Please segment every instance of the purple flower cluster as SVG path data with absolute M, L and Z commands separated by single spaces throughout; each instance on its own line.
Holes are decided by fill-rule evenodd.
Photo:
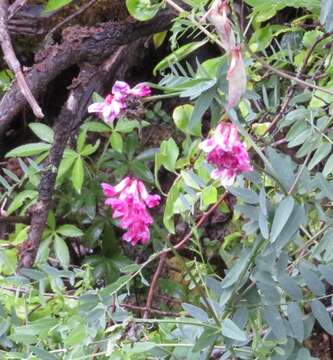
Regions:
M 248 153 L 244 145 L 239 138 L 237 128 L 232 124 L 224 123 L 220 123 L 215 130 L 213 136 L 205 140 L 200 144 L 200 148 L 207 153 L 207 161 L 217 167 L 212 173 L 212 179 L 220 179 L 222 186 L 228 186 L 232 185 L 237 175 L 243 172 L 253 171 Z
M 146 208 L 152 208 L 158 206 L 160 202 L 160 195 L 150 195 L 142 181 L 129 177 L 125 177 L 120 183 L 115 186 L 112 186 L 106 183 L 101 184 L 106 198 L 105 205 L 110 206 L 113 211 L 113 219 L 119 219 L 120 228 L 127 230 L 123 235 L 122 238 L 133 245 L 140 243 L 145 244 L 149 241 L 150 236 L 149 226 L 154 222 Z

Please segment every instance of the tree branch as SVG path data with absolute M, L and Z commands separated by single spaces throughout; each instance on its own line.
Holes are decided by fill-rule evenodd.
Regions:
M 146 22 L 127 21 L 125 22 L 109 22 L 103 23 L 98 26 L 89 28 L 77 26 L 70 27 L 63 32 L 63 43 L 48 47 L 37 54 L 35 65 L 27 72 L 26 77 L 27 84 L 33 94 L 38 97 L 44 92 L 47 87 L 48 83 L 63 71 L 76 64 L 80 64 L 84 62 L 99 63 L 114 53 L 119 46 L 132 42 L 142 37 L 167 29 L 174 15 L 169 11 L 164 11 L 150 21 Z M 17 82 L 5 95 L 0 104 L 0 136 L 3 135 L 14 117 L 23 109 L 26 104 L 26 100 L 19 90 Z
M 21 66 L 15 54 L 8 31 L 7 24 L 7 17 L 8 5 L 7 0 L 0 0 L 0 42 L 6 63 L 16 76 L 18 88 L 19 90 L 31 107 L 35 116 L 38 118 L 43 118 L 44 116 L 43 112 L 38 104 L 25 80 L 24 76 L 22 72 Z

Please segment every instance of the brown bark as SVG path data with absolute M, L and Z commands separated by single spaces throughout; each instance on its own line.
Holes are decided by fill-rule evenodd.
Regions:
M 47 48 L 36 55 L 36 63 L 25 74 L 26 81 L 33 95 L 38 99 L 45 92 L 48 83 L 63 71 L 76 64 L 80 65 L 84 62 L 99 63 L 104 59 L 113 54 L 119 46 L 130 43 L 138 39 L 167 29 L 174 15 L 169 11 L 163 11 L 150 21 L 146 22 L 129 21 L 121 22 L 107 22 L 91 28 L 76 26 L 70 27 L 63 32 L 63 39 L 62 43 Z M 16 82 L 3 98 L 0 104 L 0 137 L 2 136 L 15 116 L 25 107 L 26 101 L 19 89 Z

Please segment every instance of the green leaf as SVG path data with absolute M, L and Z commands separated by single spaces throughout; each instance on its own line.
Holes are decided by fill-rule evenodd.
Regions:
M 258 222 L 260 231 L 264 239 L 268 239 L 269 237 L 269 227 L 267 217 L 260 211 L 259 210 Z
M 294 201 L 292 197 L 287 197 L 281 201 L 276 209 L 272 225 L 271 232 L 271 242 L 275 242 L 281 232 L 283 228 L 286 224 L 293 210 L 294 205 Z
M 50 236 L 48 239 L 42 241 L 38 249 L 36 257 L 35 264 L 42 264 L 47 262 L 48 260 L 49 255 L 50 251 L 50 246 L 52 239 Z
M 307 266 L 306 263 L 302 262 L 299 266 L 299 269 L 304 280 L 304 281 L 311 291 L 315 293 L 316 295 L 321 296 L 325 295 L 325 287 L 323 283 L 321 281 L 318 275 Z
M 294 303 L 288 304 L 287 309 L 288 318 L 291 326 L 291 327 L 296 339 L 301 343 L 304 339 L 304 331 L 303 314 L 300 309 L 298 304 Z
M 55 215 L 53 211 L 49 211 L 47 220 L 47 224 L 49 228 L 53 231 L 55 230 L 56 226 L 56 219 Z
M 122 137 L 118 132 L 114 131 L 113 131 L 111 135 L 110 141 L 111 143 L 112 148 L 116 151 L 120 153 L 122 153 L 123 149 L 123 141 Z
M 175 231 L 173 218 L 174 214 L 174 206 L 179 196 L 182 185 L 182 182 L 179 178 L 178 180 L 174 182 L 174 183 L 170 189 L 168 194 L 165 207 L 163 219 L 163 222 L 165 226 L 170 233 L 174 233 Z
M 174 110 L 172 115 L 174 123 L 175 123 L 176 127 L 186 134 L 194 135 L 197 136 L 201 136 L 201 124 L 200 122 L 196 123 L 193 127 L 194 128 L 190 128 L 190 122 L 192 117 L 193 111 L 193 105 L 187 104 L 183 105 L 181 105 L 176 107 Z
M 133 172 L 135 176 L 140 178 L 144 180 L 146 182 L 154 183 L 154 178 L 152 173 L 150 169 L 142 161 L 134 160 L 129 163 L 129 165 L 128 169 Z
M 182 303 L 182 306 L 185 311 L 191 316 L 196 319 L 205 323 L 208 322 L 209 318 L 206 312 L 200 308 L 191 304 L 186 303 Z
M 43 153 L 47 151 L 51 148 L 51 144 L 41 143 L 30 143 L 32 144 L 28 144 L 20 146 L 8 152 L 5 157 L 7 158 L 10 157 L 24 157 L 36 155 Z
M 286 337 L 286 330 L 283 321 L 279 312 L 275 306 L 268 306 L 264 308 L 263 313 L 265 319 L 274 334 L 279 340 L 281 339 L 285 339 Z
M 333 270 L 331 266 L 327 265 L 319 265 L 318 268 L 322 275 L 329 284 L 333 286 Z
M 90 144 L 88 144 L 85 146 L 84 147 L 82 151 L 81 150 L 81 155 L 84 156 L 89 156 L 96 152 L 100 144 L 100 140 L 98 139 L 94 145 Z
M 213 87 L 205 91 L 201 92 L 195 103 L 190 120 L 189 125 L 189 129 L 194 132 L 195 129 L 198 129 L 194 135 L 199 136 L 201 135 L 202 119 L 202 118 L 209 107 L 210 107 L 214 97 L 216 94 L 216 89 Z
M 140 124 L 139 121 L 135 120 L 130 120 L 122 118 L 118 120 L 115 130 L 116 131 L 120 133 L 129 133 L 133 131 L 134 129 L 139 128 L 140 128 Z
M 61 162 L 59 166 L 58 174 L 57 175 L 57 179 L 59 179 L 71 168 L 78 156 L 78 155 L 76 152 L 74 156 L 72 156 L 64 157 Z
M 202 202 L 204 206 L 204 208 L 207 208 L 208 206 L 217 202 L 217 189 L 213 186 L 211 185 L 207 187 L 202 191 L 201 196 Z
M 322 173 L 324 177 L 326 177 L 333 172 L 333 154 L 331 154 L 329 158 L 328 158 L 326 162 Z
M 52 144 L 54 139 L 54 131 L 48 126 L 42 123 L 30 123 L 29 126 L 31 130 L 35 133 L 35 135 L 39 137 L 42 141 Z
M 72 2 L 72 0 L 49 0 L 47 3 L 45 10 L 48 11 L 53 11 L 58 9 Z
M 228 338 L 239 341 L 246 341 L 247 339 L 246 333 L 242 330 L 230 319 L 226 319 L 222 321 L 221 326 L 222 324 L 222 330 L 221 328 L 222 335 Z
M 293 162 L 289 156 L 282 154 L 271 148 L 267 148 L 267 156 L 273 168 L 273 174 L 276 179 L 280 182 L 283 187 L 285 191 L 288 191 L 294 180 L 296 168 L 296 164 Z M 272 170 L 268 169 L 270 172 Z
M 141 161 L 145 161 L 154 160 L 155 156 L 155 154 L 159 153 L 160 149 L 158 148 L 151 148 L 149 149 L 143 150 L 141 153 L 136 156 L 136 159 Z
M 126 5 L 129 12 L 131 16 L 132 16 L 138 20 L 142 21 L 146 21 L 154 17 L 158 11 L 160 7 L 160 5 L 159 4 L 153 5 L 152 6 L 149 0 L 126 0 Z
M 215 342 L 218 336 L 216 330 L 211 328 L 205 328 L 201 335 L 196 339 L 195 344 L 192 349 L 190 353 L 197 353 L 202 350 L 206 348 Z
M 185 184 L 190 187 L 196 190 L 200 190 L 199 191 L 205 186 L 205 184 L 200 177 L 193 172 L 193 170 L 188 170 L 186 171 L 182 170 L 181 173 L 181 175 L 183 179 Z
M 254 191 L 244 188 L 229 187 L 228 189 L 232 194 L 241 199 L 246 203 L 251 204 L 258 204 L 259 202 L 259 198 L 257 194 Z
M 85 144 L 87 136 L 87 130 L 85 129 L 83 129 L 80 133 L 77 139 L 76 147 L 77 153 L 81 153 Z
M 162 165 L 168 170 L 172 172 L 176 171 L 175 170 L 176 162 L 179 155 L 179 150 L 177 145 L 173 139 L 173 138 L 168 139 L 170 140 L 166 140 L 162 142 L 160 147 L 160 151 L 159 153 L 155 155 L 155 176 L 157 179 L 157 173 L 159 169 Z
M 104 123 L 102 122 L 92 121 L 90 121 L 82 125 L 81 129 L 87 129 L 87 131 L 94 132 L 99 132 L 104 133 L 102 132 L 107 132 L 111 131 L 111 128 Z M 103 98 L 100 99 L 103 101 Z
M 64 268 L 68 268 L 70 261 L 70 256 L 68 247 L 66 243 L 62 237 L 56 235 L 54 241 L 54 249 L 56 256 L 60 263 Z
M 80 237 L 84 235 L 84 234 L 80 229 L 73 225 L 69 224 L 64 224 L 66 225 L 61 225 L 60 227 L 56 229 L 56 232 L 64 236 L 65 237 Z
M 19 192 L 15 197 L 7 210 L 8 215 L 10 215 L 15 211 L 21 207 L 22 207 L 24 203 L 27 199 L 31 200 L 36 199 L 38 195 L 38 191 L 32 190 L 26 190 Z
M 84 179 L 84 167 L 82 159 L 80 155 L 76 160 L 73 167 L 71 178 L 72 183 L 75 190 L 80 194 L 81 192 Z
M 227 288 L 231 286 L 236 283 L 240 276 L 244 271 L 245 270 L 249 260 L 251 256 L 251 252 L 245 250 L 240 254 L 240 258 L 234 263 L 232 267 L 228 272 L 221 284 L 221 288 Z
M 314 316 L 317 320 L 323 329 L 331 335 L 333 335 L 333 326 L 331 318 L 324 305 L 318 300 L 314 300 L 310 302 L 311 309 Z
M 318 148 L 315 152 L 309 164 L 308 165 L 308 169 L 311 170 L 328 155 L 331 153 L 331 149 L 332 147 L 330 143 L 328 142 L 322 142 Z
M 297 282 L 292 278 L 284 274 L 281 274 L 277 279 L 279 283 L 283 290 L 287 292 L 290 297 L 294 300 L 299 301 L 302 299 L 302 292 L 298 286 Z
M 51 353 L 41 348 L 42 347 L 31 346 L 31 349 L 32 351 L 39 359 L 44 360 L 59 360 L 59 357 L 58 357 Z
M 204 39 L 206 40 L 196 42 L 192 42 L 184 45 L 180 47 L 173 52 L 167 56 L 154 67 L 153 73 L 155 76 L 158 71 L 161 71 L 180 61 L 186 57 L 190 54 L 198 49 L 207 43 L 208 39 Z

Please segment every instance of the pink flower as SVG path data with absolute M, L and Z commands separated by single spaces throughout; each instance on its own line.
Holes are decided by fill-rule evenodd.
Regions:
M 145 97 L 150 95 L 151 93 L 151 88 L 146 85 L 142 84 L 138 84 L 129 92 L 133 95 L 139 97 Z
M 228 13 L 229 9 L 226 0 L 216 0 L 213 4 L 208 14 L 208 18 L 215 27 L 220 39 L 222 45 L 226 52 L 228 52 L 235 47 L 236 42 L 234 32 L 232 28 L 231 23 L 228 17 Z
M 120 113 L 122 109 L 126 108 L 126 103 L 122 101 L 117 100 L 113 95 L 109 94 L 110 95 L 107 95 L 103 102 L 94 103 L 89 106 L 88 109 L 88 113 L 96 113 L 107 123 L 111 123 L 117 118 Z
M 126 82 L 122 81 L 116 81 L 112 88 L 112 93 L 106 96 L 103 102 L 93 103 L 88 108 L 88 113 L 96 113 L 107 123 L 111 123 L 120 115 L 121 111 L 127 107 L 126 102 L 128 96 L 144 97 L 150 95 L 151 91 L 149 87 L 143 84 L 137 84 L 132 90 Z
M 218 167 L 213 171 L 211 175 L 213 179 L 220 179 L 222 186 L 231 186 L 235 180 L 235 176 L 243 172 L 253 171 L 248 153 L 244 145 L 239 138 L 237 128 L 232 124 L 224 123 L 220 123 L 215 130 L 213 136 L 203 141 L 200 145 L 201 149 L 208 154 L 206 158 L 208 162 Z
M 238 46 L 231 50 L 231 61 L 229 69 L 227 74 L 227 78 L 229 87 L 228 92 L 228 106 L 227 104 L 228 109 L 232 108 L 237 105 L 246 90 L 246 85 L 247 83 L 245 66 L 243 60 L 240 47 Z
M 123 240 L 135 245 L 139 243 L 144 244 L 148 242 L 150 238 L 149 226 L 154 222 L 147 210 L 147 207 L 152 208 L 159 205 L 160 201 L 160 197 L 157 195 L 150 195 L 142 181 L 128 177 L 126 177 L 117 186 L 112 186 L 106 183 L 101 184 L 104 194 L 107 198 L 105 202 L 105 205 L 112 207 L 114 219 L 119 219 L 120 227 L 126 231 L 123 236 Z
M 131 89 L 129 85 L 126 82 L 122 81 L 116 81 L 113 86 L 112 89 L 112 93 L 117 100 L 121 101 L 125 101 L 129 94 Z

